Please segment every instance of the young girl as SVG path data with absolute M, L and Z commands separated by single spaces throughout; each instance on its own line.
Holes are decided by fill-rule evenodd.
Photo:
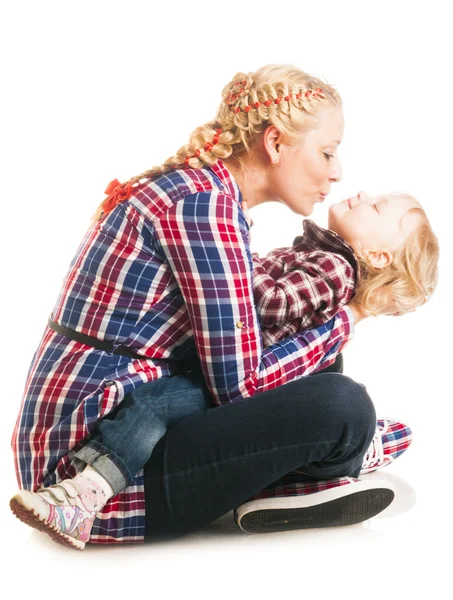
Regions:
M 314 327 L 330 319 L 353 298 L 352 306 L 361 310 L 366 316 L 389 315 L 401 315 L 414 310 L 426 302 L 436 287 L 437 279 L 438 243 L 423 209 L 418 201 L 410 195 L 392 193 L 372 197 L 361 191 L 357 196 L 332 205 L 329 210 L 328 230 L 322 229 L 309 220 L 304 221 L 305 234 L 295 239 L 292 247 L 274 250 L 263 260 L 254 254 L 254 296 L 265 345 L 271 345 L 305 328 Z

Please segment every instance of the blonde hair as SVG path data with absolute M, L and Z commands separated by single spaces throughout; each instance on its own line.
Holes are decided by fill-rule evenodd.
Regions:
M 200 168 L 206 165 L 214 165 L 219 160 L 229 159 L 243 166 L 241 157 L 252 150 L 258 136 L 271 124 L 287 137 L 289 143 L 294 143 L 302 132 L 315 128 L 318 121 L 320 109 L 330 105 L 341 105 L 341 99 L 334 87 L 318 79 L 291 65 L 269 65 L 247 74 L 240 72 L 235 75 L 232 81 L 225 86 L 222 93 L 223 98 L 214 119 L 196 128 L 191 134 L 188 142 L 162 164 L 129 179 L 124 185 L 133 185 L 143 179 L 150 179 L 174 169 L 187 165 L 192 168 Z M 94 217 L 95 221 L 102 217 L 105 199 L 99 207 Z
M 403 243 L 394 254 L 392 262 L 386 267 L 381 269 L 374 267 L 362 256 L 357 256 L 359 265 L 359 281 L 354 300 L 368 315 L 401 315 L 411 312 L 428 301 L 437 286 L 438 274 L 439 245 L 426 214 L 419 202 L 407 193 L 397 195 L 409 200 L 415 205 L 403 215 L 415 214 L 419 216 L 419 223 L 416 227 L 405 239 Z

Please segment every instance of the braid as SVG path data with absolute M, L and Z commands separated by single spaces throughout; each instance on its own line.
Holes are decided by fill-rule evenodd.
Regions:
M 189 143 L 181 147 L 174 156 L 169 157 L 162 165 L 155 167 L 129 179 L 126 183 L 134 184 L 143 179 L 150 179 L 178 167 L 188 165 L 193 168 L 198 168 L 206 164 L 211 165 L 215 164 L 219 158 L 226 158 L 231 155 L 232 150 L 230 146 L 222 142 L 220 138 L 222 131 L 218 124 L 212 122 L 199 127 L 192 132 Z
M 333 87 L 292 66 L 271 65 L 262 68 L 254 73 L 237 73 L 231 82 L 224 87 L 222 94 L 223 99 L 218 109 L 215 119 L 195 129 L 190 136 L 189 142 L 161 164 L 131 178 L 122 185 L 114 179 L 105 192 L 110 194 L 100 205 L 94 217 L 95 222 L 113 209 L 116 204 L 126 199 L 141 180 L 151 179 L 177 168 L 201 168 L 207 165 L 214 165 L 220 159 L 236 158 L 240 161 L 241 156 L 252 148 L 259 134 L 269 125 L 273 125 L 288 137 L 289 143 L 294 143 L 300 133 L 316 126 L 316 116 L 322 105 L 341 104 L 341 99 Z

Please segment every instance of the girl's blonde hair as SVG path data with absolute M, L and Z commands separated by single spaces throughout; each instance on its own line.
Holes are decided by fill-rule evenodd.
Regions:
M 187 166 L 197 168 L 215 164 L 219 159 L 235 161 L 242 167 L 242 157 L 253 149 L 256 140 L 266 127 L 273 125 L 282 133 L 286 135 L 289 143 L 294 143 L 302 132 L 312 129 L 317 125 L 320 109 L 330 105 L 341 105 L 341 99 L 334 87 L 318 79 L 291 65 L 269 65 L 247 74 L 240 72 L 235 75 L 232 81 L 225 86 L 222 93 L 223 98 L 214 119 L 194 130 L 191 134 L 188 142 L 162 164 L 129 179 L 122 187 L 130 193 L 131 187 L 142 180 L 153 178 L 176 168 Z M 99 207 L 94 217 L 95 221 L 105 215 L 108 211 L 106 198 Z
M 411 202 L 415 205 L 407 211 L 406 215 L 413 214 L 419 216 L 419 223 L 416 227 L 406 238 L 400 248 L 394 253 L 392 263 L 382 269 L 374 268 L 363 256 L 357 256 L 359 265 L 359 283 L 354 300 L 368 315 L 401 315 L 413 311 L 418 307 L 426 303 L 433 293 L 437 285 L 438 275 L 439 244 L 425 212 L 419 202 L 409 194 L 397 194 Z

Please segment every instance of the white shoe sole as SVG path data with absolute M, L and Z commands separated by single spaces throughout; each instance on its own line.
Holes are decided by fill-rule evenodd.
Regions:
M 375 480 L 373 481 L 361 481 L 337 487 L 307 495 L 253 500 L 242 505 L 235 511 L 236 523 L 245 533 L 262 533 L 314 528 L 352 525 L 365 521 L 386 509 L 394 499 L 394 491 L 388 482 Z
M 66 535 L 50 524 L 46 522 L 46 520 L 34 510 L 33 506 L 22 495 L 19 491 L 10 501 L 10 508 L 17 518 L 28 525 L 38 530 L 48 534 L 53 540 L 63 545 L 79 550 L 83 550 L 85 546 L 85 542 L 82 542 L 70 536 Z

